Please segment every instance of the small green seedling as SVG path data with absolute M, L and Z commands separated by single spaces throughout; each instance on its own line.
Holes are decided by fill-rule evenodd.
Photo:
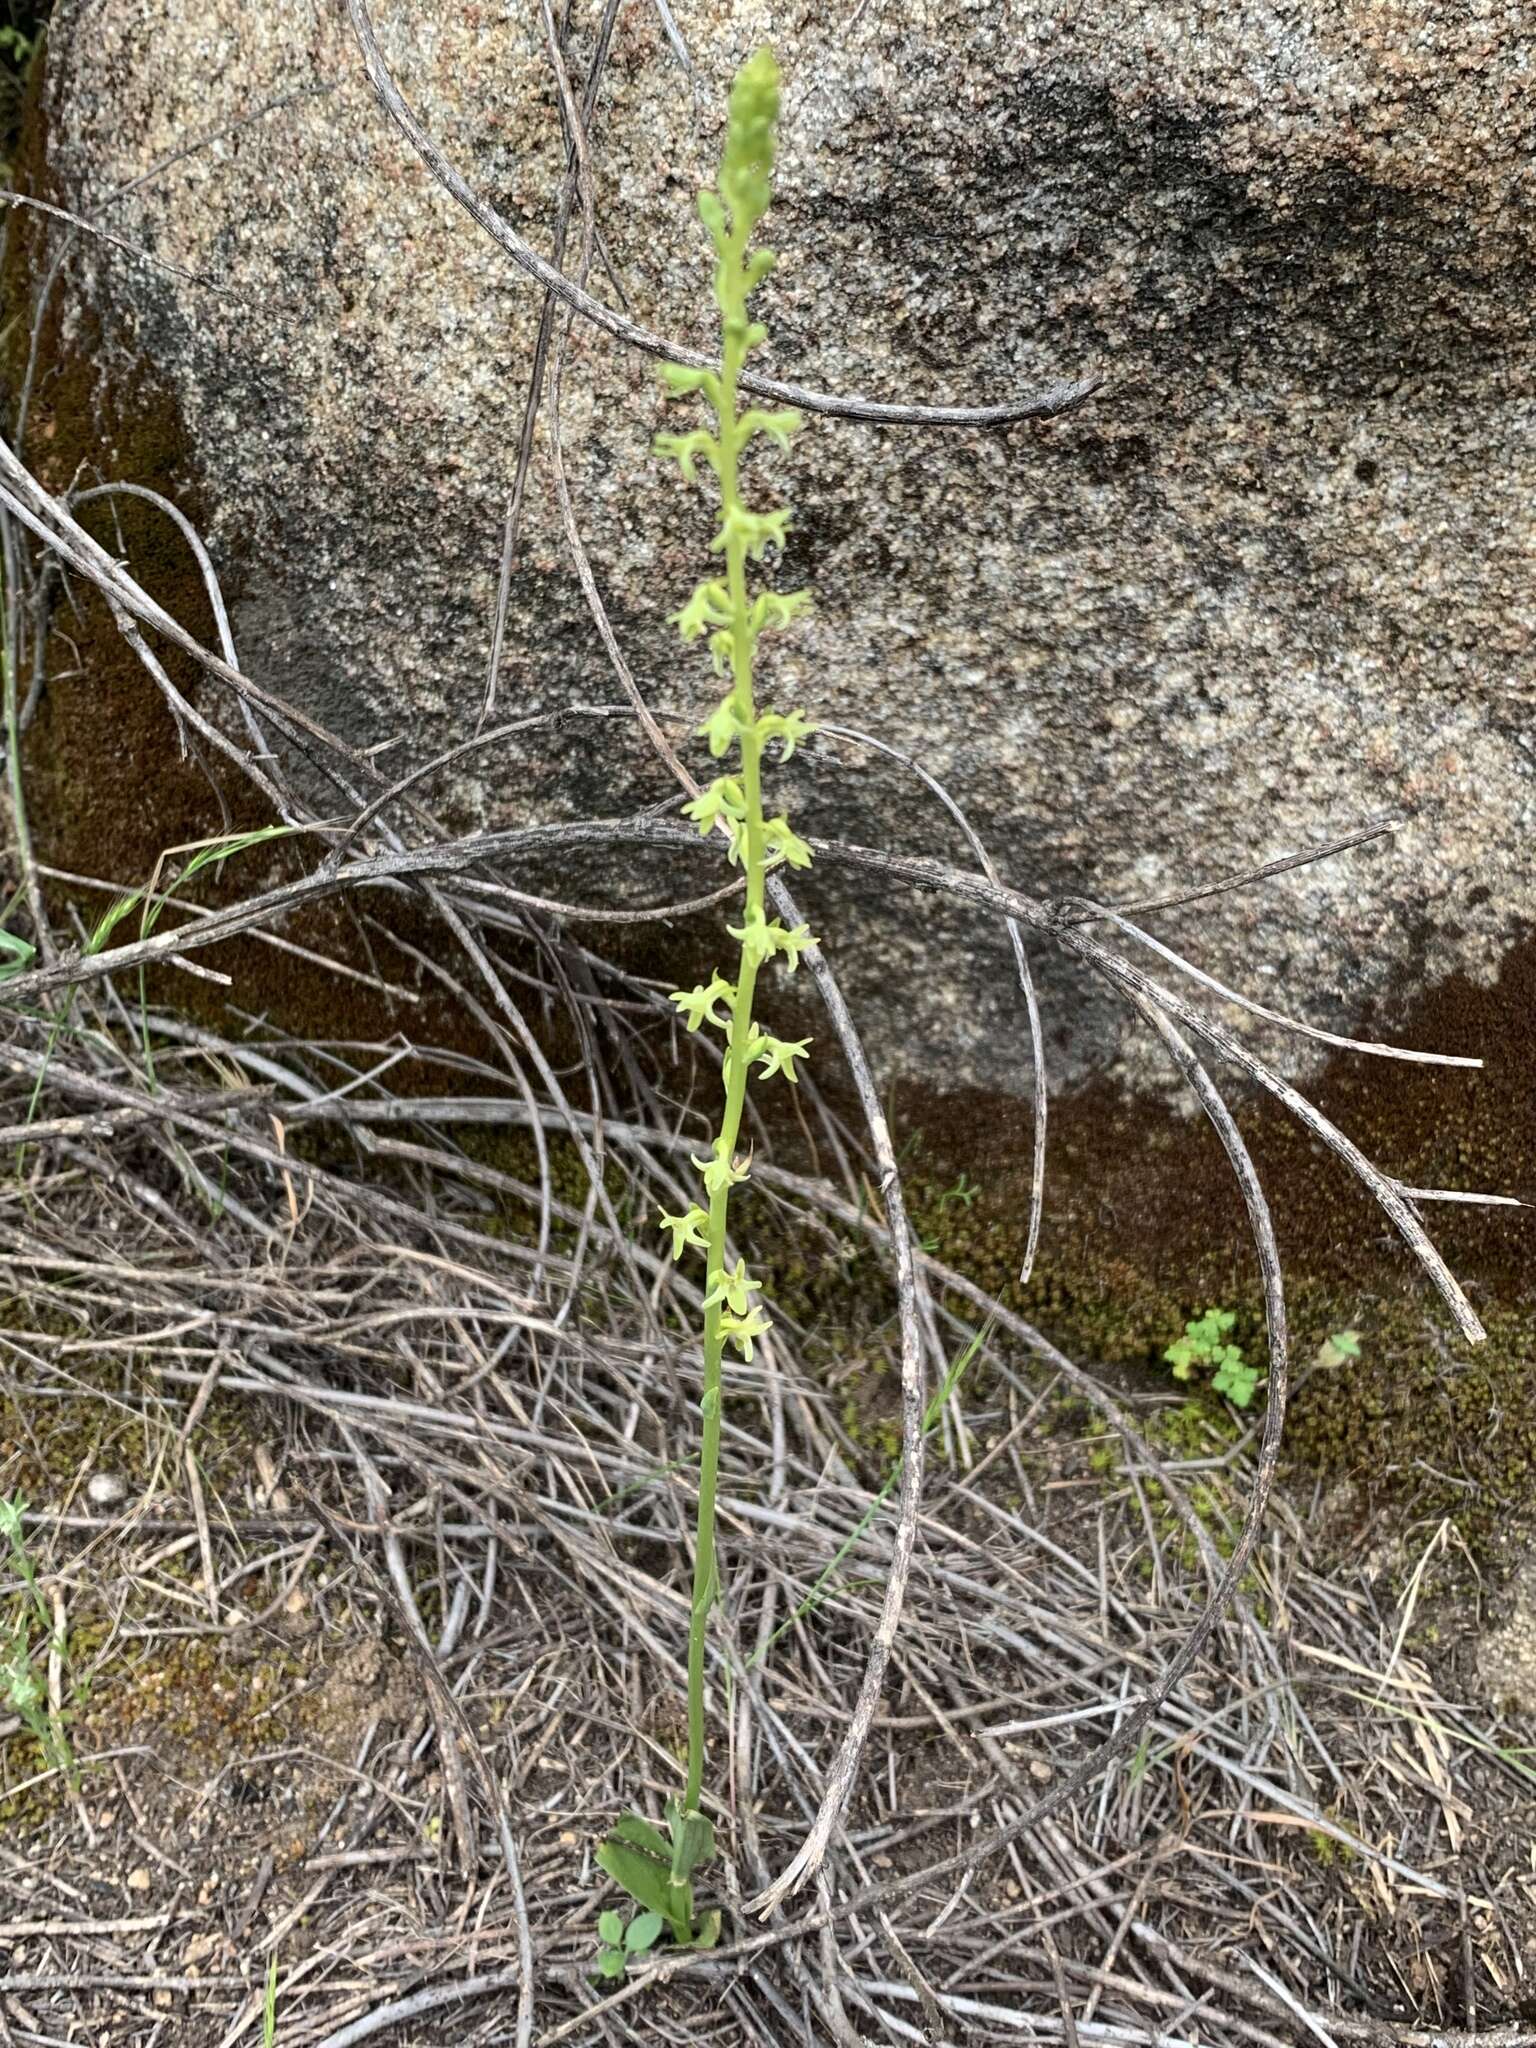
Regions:
M 1259 1376 L 1258 1369 L 1245 1363 L 1240 1346 L 1225 1341 L 1236 1320 L 1233 1312 L 1208 1307 L 1204 1315 L 1185 1324 L 1185 1335 L 1167 1348 L 1163 1355 L 1176 1378 L 1187 1383 L 1198 1369 L 1211 1375 L 1210 1383 L 1214 1392 L 1226 1396 L 1238 1409 L 1250 1406 Z
M 1357 1368 L 1362 1354 L 1359 1333 L 1351 1328 L 1331 1333 L 1319 1348 L 1315 1362 L 1318 1366 L 1328 1368 Z
M 152 937 L 164 908 L 202 871 L 220 868 L 228 860 L 293 832 L 292 826 L 275 825 L 228 837 L 166 849 L 159 857 L 149 887 L 122 893 L 107 906 L 83 940 L 82 955 L 93 959 L 106 951 L 119 925 L 137 909 L 140 939 Z M 40 1069 L 30 1095 L 25 1121 L 29 1125 L 35 1118 L 56 1046 L 68 1029 L 77 990 L 69 988 L 61 1010 L 50 1025 Z M 0 986 L 31 965 L 36 951 L 28 942 L 0 928 Z M 145 969 L 141 966 L 138 974 L 141 1041 L 147 1077 L 152 1088 L 157 1086 L 147 1004 Z M 157 886 L 166 864 L 175 854 L 186 852 L 194 856 L 162 892 Z M 17 1148 L 16 1167 L 19 1174 L 27 1151 L 24 1140 Z
M 646 1953 L 653 1947 L 666 1927 L 666 1921 L 662 1913 L 654 1911 L 636 1914 L 626 1926 L 618 1912 L 608 1910 L 600 1914 L 598 1924 L 600 1947 L 597 1959 L 597 1972 L 600 1977 L 612 1979 L 623 1976 L 630 1957 Z
M 956 1204 L 969 1211 L 981 1191 L 980 1183 L 970 1182 L 966 1173 L 962 1170 L 956 1182 L 950 1187 L 941 1192 L 938 1197 L 938 1208 L 943 1213 Z M 930 1254 L 939 1252 L 942 1245 L 942 1237 L 936 1233 L 921 1238 L 919 1242 L 922 1250 Z
M 146 890 L 134 892 L 112 906 L 94 932 L 89 951 L 100 952 L 115 925 L 134 908 L 140 908 L 139 937 L 146 940 L 154 934 L 163 910 L 203 871 L 221 869 L 227 861 L 292 834 L 294 826 L 272 825 L 241 833 L 171 847 L 161 852 Z M 141 1037 L 146 1070 L 152 1088 L 157 1087 L 148 1018 L 145 969 L 141 966 L 138 975 Z M 185 853 L 192 856 L 162 891 L 159 885 L 167 865 L 176 855 Z

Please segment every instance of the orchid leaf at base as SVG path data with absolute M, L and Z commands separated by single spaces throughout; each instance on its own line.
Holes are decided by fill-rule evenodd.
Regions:
M 682 1815 L 674 1800 L 667 1807 L 671 1841 L 641 1815 L 625 1814 L 596 1852 L 597 1865 L 641 1910 L 625 1927 L 619 1914 L 607 1910 L 599 1916 L 599 1972 L 606 1976 L 621 1974 L 624 1957 L 647 1952 L 666 1933 L 676 1948 L 712 1947 L 718 1939 L 721 1915 L 717 1910 L 696 1915 L 691 1878 L 694 1870 L 715 1857 L 713 1826 L 703 1814 Z M 617 1952 L 621 1966 L 616 1969 L 610 1959 Z

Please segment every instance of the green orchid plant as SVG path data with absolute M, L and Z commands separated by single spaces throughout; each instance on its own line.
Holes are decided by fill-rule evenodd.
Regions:
M 664 1928 L 679 1947 L 710 1947 L 719 1939 L 720 1913 L 695 1908 L 692 1878 L 715 1855 L 714 1829 L 701 1809 L 706 1758 L 705 1658 L 709 1618 L 718 1593 L 715 1524 L 724 1353 L 729 1346 L 747 1361 L 771 1326 L 758 1283 L 741 1257 L 726 1261 L 731 1192 L 748 1177 L 749 1161 L 738 1151 L 749 1080 L 781 1077 L 793 1084 L 809 1042 L 778 1040 L 757 1023 L 753 1008 L 760 975 L 777 958 L 791 973 L 813 936 L 767 916 L 764 884 L 775 867 L 808 868 L 812 854 L 782 814 L 766 814 L 762 772 L 771 747 L 786 761 L 813 729 L 801 713 L 759 707 L 753 670 L 759 641 L 806 611 L 810 594 L 755 587 L 749 572 L 785 543 L 789 510 L 751 511 L 742 493 L 741 458 L 759 437 L 785 449 L 802 422 L 799 412 L 740 408 L 738 387 L 746 358 L 767 336 L 748 315 L 748 298 L 774 266 L 772 250 L 748 245 L 770 202 L 780 89 L 773 52 L 762 48 L 740 70 L 730 94 L 728 130 L 717 189 L 702 192 L 697 206 L 715 252 L 714 295 L 722 326 L 719 370 L 666 366 L 661 374 L 674 394 L 701 397 L 713 415 L 713 427 L 657 436 L 654 449 L 693 483 L 707 470 L 718 490 L 720 515 L 711 550 L 721 561 L 673 618 L 685 643 L 707 638 L 716 674 L 729 688 L 699 732 L 724 771 L 684 809 L 704 835 L 719 833 L 746 883 L 741 923 L 726 928 L 739 945 L 735 977 L 720 974 L 671 998 L 690 1033 L 709 1027 L 724 1034 L 724 1104 L 717 1134 L 704 1156 L 695 1158 L 703 1197 L 679 1215 L 662 1214 L 674 1257 L 702 1253 L 705 1273 L 700 1469 L 688 1661 L 688 1750 L 684 1795 L 668 1802 L 666 1835 L 638 1813 L 625 1816 L 596 1854 L 600 1867 L 640 1906 L 639 1940 L 603 1939 L 600 1968 L 615 1975 L 627 1953 L 648 1948 Z

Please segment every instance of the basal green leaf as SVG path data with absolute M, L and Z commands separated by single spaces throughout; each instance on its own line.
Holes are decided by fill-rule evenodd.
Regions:
M 667 1915 L 671 1903 L 669 1866 L 645 1851 L 618 1840 L 614 1834 L 596 1850 L 596 1860 L 600 1868 L 632 1899 L 645 1910 Z
M 636 1915 L 625 1932 L 624 1945 L 629 1953 L 643 1953 L 655 1945 L 666 1924 L 664 1916 L 656 1911 Z
M 639 1850 L 665 1865 L 670 1865 L 672 1851 L 669 1841 L 654 1825 L 638 1814 L 631 1812 L 617 1820 L 610 1837 Z

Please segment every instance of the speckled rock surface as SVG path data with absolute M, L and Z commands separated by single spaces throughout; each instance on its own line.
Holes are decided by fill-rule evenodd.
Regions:
M 625 0 L 603 89 L 593 155 L 606 257 L 637 318 L 702 343 L 694 190 L 712 165 L 726 78 L 757 40 L 773 40 L 789 80 L 777 276 L 764 296 L 776 370 L 822 388 L 978 401 L 1063 376 L 1103 373 L 1108 388 L 1083 414 L 1045 426 L 949 438 L 820 422 L 801 439 L 789 474 L 800 521 L 783 581 L 813 583 L 819 612 L 779 658 L 773 690 L 914 751 L 970 805 L 1005 872 L 1036 889 L 1134 897 L 1273 856 L 1390 808 L 1409 818 L 1397 841 L 1162 923 L 1214 970 L 1335 1024 L 1458 969 L 1486 978 L 1536 903 L 1532 702 L 1536 694 L 1536 243 L 1533 18 L 1522 0 L 1159 0 L 1135 9 L 1059 9 L 1047 0 L 931 0 L 830 8 L 676 0 L 697 78 L 689 85 L 647 0 Z M 250 670 L 359 740 L 422 756 L 471 729 L 483 684 L 503 512 L 539 306 L 538 293 L 432 183 L 370 95 L 338 0 L 255 9 L 235 0 L 60 0 L 45 92 L 50 178 L 68 202 L 91 205 L 203 138 L 112 206 L 113 230 L 224 287 L 223 296 L 95 248 L 73 258 L 63 291 L 104 333 L 99 376 L 129 380 L 146 357 L 185 418 L 214 545 L 240 593 L 234 629 Z M 704 511 L 646 452 L 664 409 L 647 365 L 578 331 L 562 415 L 577 511 L 617 629 L 653 702 L 688 712 L 709 702 L 708 680 L 663 624 L 697 573 Z M 547 252 L 562 158 L 537 9 L 379 0 L 380 33 L 407 97 L 465 175 Z M 973 921 L 903 913 L 886 892 L 825 886 L 820 907 L 878 1043 L 897 1065 L 1006 1085 L 1018 1075 L 1001 950 Z M 615 696 L 569 568 L 542 442 L 513 602 L 502 702 L 507 711 Z M 598 742 L 578 756 L 528 746 L 437 791 L 458 821 L 527 815 L 665 788 L 637 749 Z M 951 827 L 911 781 L 853 756 L 819 769 L 803 798 L 813 823 L 854 836 L 958 853 Z M 1117 1014 L 1057 987 L 1052 1019 L 1078 1069 L 1122 1057 Z M 579 8 L 573 55 L 580 77 L 596 10 Z

